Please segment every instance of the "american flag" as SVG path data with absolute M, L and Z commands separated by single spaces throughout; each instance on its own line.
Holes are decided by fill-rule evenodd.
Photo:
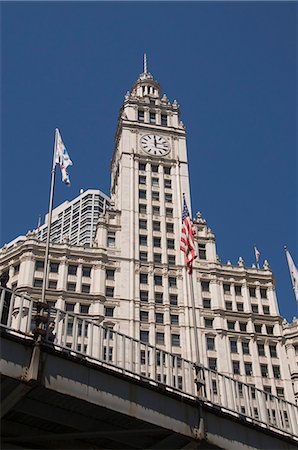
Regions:
M 195 232 L 193 225 L 192 219 L 190 217 L 186 201 L 184 196 L 183 205 L 182 223 L 181 240 L 180 249 L 185 253 L 185 257 L 186 267 L 189 274 L 193 273 L 192 272 L 192 267 L 194 259 L 197 257 L 195 250 L 194 236 Z

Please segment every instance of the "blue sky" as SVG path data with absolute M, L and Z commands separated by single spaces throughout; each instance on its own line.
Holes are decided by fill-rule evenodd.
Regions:
M 267 258 L 277 281 L 277 292 L 281 314 L 289 320 L 297 313 L 283 247 L 286 243 L 298 266 L 297 228 L 297 3 L 291 2 L 117 2 L 1 2 L 1 71 L 1 245 L 37 226 L 38 215 L 47 213 L 54 131 L 58 126 L 74 164 L 70 170 L 72 186 L 67 188 L 56 178 L 55 205 L 75 197 L 81 188 L 99 188 L 109 195 L 110 178 L 109 169 L 118 114 L 125 94 L 142 71 L 142 54 L 147 52 L 149 69 L 171 101 L 177 99 L 181 107 L 181 117 L 187 128 L 193 214 L 199 210 L 216 235 L 218 254 L 223 262 L 236 263 L 241 255 L 249 267 L 254 261 L 254 243 L 261 252 L 261 264 Z

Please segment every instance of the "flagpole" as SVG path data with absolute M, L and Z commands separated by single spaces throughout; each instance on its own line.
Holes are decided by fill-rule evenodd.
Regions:
M 53 160 L 51 174 L 51 180 L 50 195 L 49 204 L 48 219 L 47 236 L 45 253 L 44 264 L 44 273 L 43 278 L 42 291 L 41 302 L 46 303 L 45 297 L 46 291 L 46 287 L 48 276 L 48 258 L 49 254 L 50 234 L 51 230 L 52 212 L 53 207 L 54 187 L 55 183 L 56 161 L 56 156 L 57 132 L 57 128 L 55 131 L 55 135 L 53 153 Z
M 189 280 L 190 292 L 191 302 L 193 321 L 194 335 L 195 355 L 196 360 L 196 364 L 200 364 L 199 351 L 198 331 L 197 324 L 196 315 L 195 302 L 193 284 L 193 277 L 192 273 L 190 274 L 189 275 Z

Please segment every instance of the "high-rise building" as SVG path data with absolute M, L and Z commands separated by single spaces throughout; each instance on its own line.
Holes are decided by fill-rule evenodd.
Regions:
M 71 207 L 62 205 L 54 220 L 53 239 L 50 250 L 50 270 L 47 299 L 60 307 L 103 320 L 109 326 L 144 342 L 149 342 L 175 354 L 217 370 L 275 395 L 294 401 L 294 394 L 288 362 L 282 319 L 279 314 L 273 275 L 267 261 L 262 269 L 245 267 L 244 261 L 240 258 L 237 265 L 222 264 L 217 256 L 215 236 L 199 212 L 194 221 L 196 246 L 198 255 L 193 265 L 193 275 L 187 273 L 184 254 L 180 250 L 183 198 L 184 193 L 190 212 L 191 205 L 186 136 L 186 130 L 181 120 L 177 101 L 170 102 L 161 92 L 159 85 L 144 65 L 144 70 L 132 88 L 126 95 L 120 112 L 112 161 L 111 202 L 97 222 L 95 237 L 88 249 L 81 246 L 83 213 L 87 204 L 75 199 Z M 9 287 L 39 297 L 42 281 L 44 243 L 31 233 L 23 242 L 10 248 L 3 249 L 0 257 L 1 271 L 8 270 L 10 275 Z M 64 227 L 68 220 L 69 242 L 63 241 Z
M 72 245 L 86 245 L 91 246 L 94 238 L 97 222 L 100 214 L 104 212 L 109 202 L 109 198 L 99 190 L 89 189 L 80 193 L 80 195 L 71 201 L 66 201 L 54 209 L 52 213 L 52 220 L 50 241 L 60 243 L 67 238 Z M 45 218 L 45 223 L 41 225 L 38 234 L 38 238 L 46 241 L 48 225 L 48 213 Z

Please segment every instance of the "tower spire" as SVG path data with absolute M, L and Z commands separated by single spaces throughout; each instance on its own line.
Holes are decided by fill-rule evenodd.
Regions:
M 145 74 L 147 74 L 147 56 L 145 52 L 144 54 L 143 63 L 144 67 L 143 72 Z

